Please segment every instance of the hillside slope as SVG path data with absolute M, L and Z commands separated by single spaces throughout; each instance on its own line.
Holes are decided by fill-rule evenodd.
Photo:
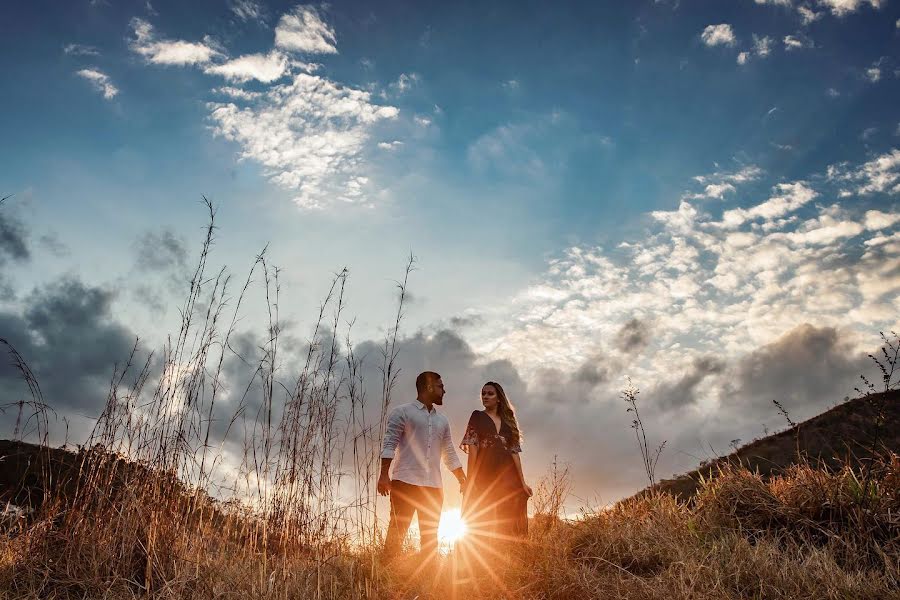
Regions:
M 766 477 L 782 473 L 788 467 L 798 462 L 800 456 L 815 464 L 836 469 L 845 459 L 855 466 L 868 457 L 875 428 L 877 407 L 883 410 L 885 421 L 882 427 L 878 446 L 880 451 L 885 450 L 900 454 L 900 389 L 864 398 L 853 399 L 786 430 L 755 441 L 726 456 L 721 457 L 691 472 L 659 482 L 651 491 L 667 493 L 685 499 L 691 498 L 698 489 L 700 480 L 716 474 L 723 467 L 730 464 L 739 464 Z M 649 488 L 637 494 L 641 496 L 651 492 Z

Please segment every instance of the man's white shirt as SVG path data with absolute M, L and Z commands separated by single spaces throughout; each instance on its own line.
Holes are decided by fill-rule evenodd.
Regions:
M 396 406 L 388 416 L 382 450 L 381 458 L 392 458 L 392 479 L 419 486 L 442 488 L 440 466 L 441 458 L 450 471 L 463 467 L 451 439 L 451 432 L 448 419 L 434 408 L 430 412 L 422 402 L 416 401 Z

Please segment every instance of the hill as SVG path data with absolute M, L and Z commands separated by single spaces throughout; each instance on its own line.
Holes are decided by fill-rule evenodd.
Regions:
M 900 454 L 900 389 L 863 398 L 850 400 L 808 420 L 782 431 L 757 440 L 740 448 L 735 452 L 702 465 L 698 469 L 671 479 L 665 479 L 638 494 L 642 496 L 651 492 L 662 492 L 684 499 L 691 499 L 700 487 L 702 480 L 711 478 L 730 465 L 738 465 L 759 474 L 765 479 L 781 474 L 790 466 L 798 463 L 800 458 L 830 470 L 838 469 L 846 462 L 857 468 L 869 458 L 879 412 L 884 420 L 880 430 L 878 450 Z

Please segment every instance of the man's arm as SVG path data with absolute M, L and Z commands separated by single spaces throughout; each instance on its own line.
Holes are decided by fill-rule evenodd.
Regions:
M 404 415 L 398 406 L 388 416 L 382 447 L 381 458 L 381 469 L 377 485 L 377 490 L 379 494 L 384 496 L 390 494 L 391 483 L 389 472 L 390 465 L 394 457 L 396 449 L 402 435 L 404 426 Z

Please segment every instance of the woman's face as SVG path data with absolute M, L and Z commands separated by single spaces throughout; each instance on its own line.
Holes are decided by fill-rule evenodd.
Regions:
M 499 400 L 496 389 L 490 385 L 486 385 L 482 387 L 481 398 L 483 406 L 488 410 L 493 410 L 497 408 Z

